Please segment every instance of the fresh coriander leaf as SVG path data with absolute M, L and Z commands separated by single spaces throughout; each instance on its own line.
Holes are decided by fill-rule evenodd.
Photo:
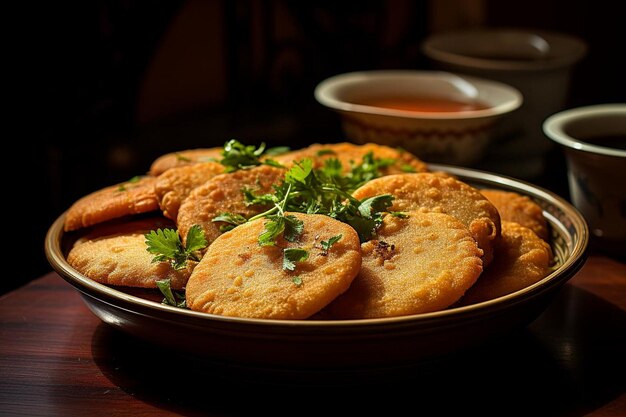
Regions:
M 413 166 L 406 164 L 402 164 L 400 168 L 403 172 L 410 173 L 415 173 L 416 171 L 416 170 Z
M 336 152 L 330 149 L 322 149 L 316 152 L 316 156 L 321 156 L 331 154 L 336 154 Z
M 285 228 L 284 226 L 284 238 L 289 241 L 292 242 L 296 241 L 303 231 L 304 225 L 303 221 L 292 215 L 288 215 L 284 217 Z
M 176 257 L 178 253 L 182 251 L 182 244 L 176 230 L 167 228 L 163 229 L 152 230 L 152 231 L 145 235 L 146 238 L 147 250 L 150 253 L 166 257 L 167 258 L 172 258 Z
M 141 177 L 139 176 L 135 176 L 131 178 L 126 182 L 131 183 L 136 183 L 140 181 Z
M 186 162 L 191 162 L 191 159 L 179 153 L 177 153 L 175 154 L 177 161 Z
M 208 245 L 204 232 L 200 226 L 196 224 L 192 226 L 189 230 L 187 234 L 186 241 L 186 246 L 185 251 L 188 255 L 196 251 L 200 250 L 204 248 Z
M 308 158 L 296 163 L 291 169 L 289 169 L 285 175 L 285 182 L 292 184 L 298 183 L 306 184 L 306 178 L 310 175 L 312 171 L 313 161 Z
M 157 287 L 164 297 L 162 304 L 170 305 L 181 308 L 186 308 L 186 301 L 184 293 L 174 292 L 171 288 L 171 279 L 165 279 L 156 281 Z
M 393 212 L 389 212 L 389 214 L 395 217 L 399 218 L 404 219 L 409 217 L 408 214 L 407 214 L 403 212 L 391 211 Z
M 276 146 L 278 147 L 273 147 L 266 150 L 264 154 L 270 156 L 276 156 L 284 154 L 290 151 L 290 147 L 286 146 Z
M 299 276 L 295 276 L 292 278 L 292 282 L 298 287 L 300 287 L 302 284 L 303 283 L 301 277 Z
M 301 262 L 307 260 L 309 255 L 307 250 L 299 248 L 285 248 L 283 251 L 283 269 L 291 271 L 295 270 L 296 262 Z
M 127 189 L 124 184 L 120 184 L 116 190 L 118 192 L 128 191 L 127 190 Z
M 224 222 L 235 226 L 243 224 L 247 222 L 247 219 L 243 216 L 236 213 L 224 212 L 217 215 L 217 216 L 212 219 L 212 222 Z
M 173 268 L 177 270 L 185 268 L 189 259 L 198 260 L 194 252 L 206 247 L 207 243 L 203 231 L 195 224 L 190 230 L 187 236 L 189 248 L 185 249 L 176 230 L 167 228 L 154 230 L 144 235 L 146 239 L 147 251 L 156 255 L 151 262 L 170 262 Z
M 258 241 L 260 246 L 272 246 L 276 244 L 276 240 L 279 235 L 285 230 L 285 217 L 278 215 L 267 215 L 268 220 L 265 224 L 265 228 L 263 232 L 259 235 Z
M 272 159 L 265 159 L 263 162 L 263 164 L 274 167 L 279 168 L 286 168 L 285 166 L 281 164 L 277 161 Z
M 343 168 L 341 163 L 338 159 L 334 158 L 330 158 L 326 160 L 325 159 L 323 168 L 321 169 L 324 174 L 330 177 L 336 177 L 342 174 L 342 170 Z
M 342 233 L 338 235 L 334 236 L 325 241 L 324 240 L 320 241 L 322 249 L 326 252 L 330 251 L 331 246 L 337 242 L 342 238 Z
M 353 227 L 359 236 L 360 242 L 365 242 L 371 239 L 375 235 L 376 229 L 379 224 L 376 219 L 370 218 L 366 218 L 359 216 L 348 216 L 345 220 L 341 220 Z
M 226 172 L 233 172 L 240 169 L 245 169 L 260 165 L 262 163 L 259 158 L 263 153 L 265 149 L 265 144 L 263 143 L 257 148 L 251 145 L 247 146 L 236 140 L 232 139 L 225 144 L 220 163 L 226 167 Z
M 201 156 L 196 159 L 198 163 L 199 162 L 218 162 L 219 164 L 220 159 L 215 157 L 207 156 Z
M 387 194 L 383 195 L 380 195 L 368 198 L 359 203 L 358 210 L 363 217 L 368 218 L 372 217 L 373 213 L 382 212 L 392 205 L 392 202 L 394 198 L 392 195 Z
M 167 305 L 176 306 L 177 304 L 176 299 L 175 301 L 174 295 L 171 289 L 171 279 L 166 279 L 162 280 L 155 281 L 159 290 L 165 297 L 162 303 Z

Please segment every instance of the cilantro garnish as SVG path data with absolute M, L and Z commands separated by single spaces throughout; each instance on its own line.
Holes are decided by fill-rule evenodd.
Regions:
M 301 221 L 291 215 L 285 215 L 284 212 L 295 212 L 326 215 L 348 224 L 356 230 L 362 242 L 371 239 L 382 222 L 382 215 L 392 203 L 393 197 L 389 195 L 375 196 L 361 201 L 352 197 L 351 192 L 364 183 L 380 175 L 379 170 L 394 161 L 387 159 L 375 159 L 371 152 L 363 157 L 363 164 L 353 165 L 351 171 L 344 175 L 341 162 L 333 158 L 326 160 L 322 168 L 314 169 L 312 159 L 305 159 L 298 162 L 286 172 L 284 182 L 275 188 L 274 193 L 257 196 L 249 191 L 243 193 L 248 204 L 268 203 L 274 206 L 267 211 L 253 217 L 249 220 L 266 217 L 265 230 L 259 235 L 259 245 L 274 245 L 278 236 L 283 233 L 286 239 L 292 241 L 302 233 Z
M 330 248 L 342 238 L 342 233 L 338 235 L 334 236 L 325 241 L 323 239 L 320 243 L 323 250 L 326 254 L 330 249 Z
M 125 182 L 121 184 L 117 187 L 116 191 L 119 192 L 127 191 L 129 189 L 125 186 L 128 184 L 132 184 L 137 183 L 141 180 L 141 176 L 134 176 Z
M 171 279 L 165 279 L 156 281 L 157 287 L 164 297 L 161 304 L 170 305 L 176 307 L 183 308 L 187 308 L 185 295 L 183 291 L 173 291 L 171 288 Z
M 300 287 L 301 286 L 303 282 L 301 277 L 299 276 L 295 276 L 292 278 L 292 282 L 298 287 Z
M 212 221 L 226 223 L 219 230 L 226 231 L 246 222 L 265 217 L 264 230 L 259 234 L 258 241 L 261 246 L 275 245 L 278 237 L 282 235 L 287 241 L 295 242 L 303 231 L 303 222 L 289 212 L 327 215 L 352 226 L 357 232 L 362 242 L 369 240 L 375 235 L 375 231 L 382 223 L 382 216 L 392 204 L 393 195 L 381 195 L 361 200 L 352 197 L 351 193 L 366 182 L 381 175 L 381 170 L 396 161 L 392 159 L 376 159 L 371 152 L 363 156 L 361 165 L 352 163 L 350 171 L 345 174 L 341 162 L 335 158 L 326 159 L 322 168 L 314 168 L 312 159 L 304 159 L 296 163 L 286 173 L 282 184 L 274 186 L 274 193 L 256 195 L 251 189 L 246 188 L 242 190 L 246 205 L 263 205 L 271 207 L 267 210 L 248 219 L 240 215 L 231 213 L 221 213 Z M 259 148 L 247 147 L 235 141 L 230 141 L 228 147 L 232 154 L 245 155 L 257 157 L 262 153 L 263 145 Z M 331 241 L 328 248 L 335 242 Z
M 149 233 L 145 234 L 147 249 L 148 252 L 156 255 L 151 262 L 169 262 L 175 270 L 185 269 L 188 260 L 199 261 L 200 259 L 196 252 L 204 248 L 208 245 L 203 231 L 198 225 L 194 225 L 189 230 L 186 241 L 186 247 L 183 247 L 179 234 L 176 230 L 167 228 L 154 230 Z
M 239 214 L 235 213 L 224 212 L 219 214 L 211 220 L 214 222 L 224 222 L 228 224 L 220 226 L 220 231 L 225 232 L 231 230 L 237 226 L 247 222 L 247 219 L 243 216 Z
M 304 261 L 308 259 L 309 255 L 308 251 L 300 248 L 285 248 L 283 251 L 283 269 L 291 271 L 295 270 L 296 266 L 296 262 L 300 262 Z
M 186 162 L 190 162 L 193 161 L 189 158 L 185 156 L 180 153 L 175 153 L 175 158 L 176 156 L 177 161 Z
M 252 145 L 245 145 L 234 139 L 225 143 L 222 153 L 222 159 L 218 161 L 227 168 L 224 170 L 228 173 L 243 169 L 247 169 L 264 164 L 275 167 L 284 168 L 284 166 L 272 159 L 261 160 L 261 156 L 271 151 L 270 155 L 277 155 L 284 151 L 286 147 L 272 148 L 266 151 L 266 146 L 263 142 L 258 148 Z
M 281 155 L 286 153 L 290 151 L 290 147 L 286 146 L 279 146 L 267 149 L 264 153 L 264 155 L 275 156 Z

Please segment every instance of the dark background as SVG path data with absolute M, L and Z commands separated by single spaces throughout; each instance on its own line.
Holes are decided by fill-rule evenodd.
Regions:
M 118 1 L 70 3 L 48 2 L 30 10 L 24 26 L 23 77 L 17 79 L 23 90 L 25 124 L 14 142 L 14 157 L 26 158 L 29 176 L 40 179 L 33 184 L 22 184 L 19 173 L 7 175 L 10 213 L 17 213 L 8 219 L 12 250 L 7 257 L 10 266 L 2 281 L 1 294 L 51 270 L 42 250 L 47 227 L 79 196 L 147 171 L 152 160 L 163 153 L 187 148 L 219 146 L 232 137 L 247 143 L 283 144 L 296 148 L 314 142 L 335 142 L 343 139 L 337 117 L 313 99 L 314 86 L 328 76 L 352 70 L 395 68 L 429 69 L 430 64 L 420 52 L 420 43 L 433 31 L 483 26 L 511 26 L 554 30 L 578 36 L 588 42 L 589 52 L 575 68 L 567 107 L 626 101 L 624 57 L 626 30 L 616 1 L 571 2 L 471 0 L 416 2 L 402 0 L 345 2 L 335 1 L 264 1 L 220 0 Z M 551 156 L 552 168 L 532 181 L 567 196 L 562 157 L 557 151 Z

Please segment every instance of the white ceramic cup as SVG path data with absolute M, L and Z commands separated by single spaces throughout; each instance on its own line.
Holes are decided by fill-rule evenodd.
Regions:
M 588 106 L 563 111 L 555 114 L 546 119 L 543 125 L 544 133 L 564 149 L 568 167 L 568 178 L 571 200 L 587 220 L 592 236 L 591 243 L 603 251 L 626 259 L 626 103 Z M 597 141 L 603 137 L 602 143 Z
M 507 116 L 494 134 L 496 146 L 492 146 L 483 168 L 521 178 L 532 179 L 541 175 L 545 167 L 545 156 L 553 144 L 542 135 L 541 126 L 546 117 L 563 109 L 566 102 L 573 67 L 586 53 L 586 43 L 575 37 L 558 33 L 520 29 L 493 28 L 487 29 L 461 31 L 433 34 L 422 43 L 423 53 L 440 69 L 473 75 L 502 82 L 517 88 L 524 96 L 524 103 L 518 111 Z
M 491 142 L 492 133 L 502 116 L 518 109 L 523 100 L 521 93 L 515 88 L 495 81 L 438 71 L 398 70 L 372 70 L 339 74 L 324 80 L 317 85 L 314 94 L 318 102 L 340 114 L 345 135 L 350 140 L 357 143 L 375 143 L 393 147 L 401 147 L 428 162 L 468 166 L 474 164 L 483 158 L 485 150 Z M 382 99 L 391 97 L 426 98 L 469 103 L 476 102 L 483 104 L 486 108 L 445 112 L 419 111 L 409 111 L 364 104 L 368 99 Z

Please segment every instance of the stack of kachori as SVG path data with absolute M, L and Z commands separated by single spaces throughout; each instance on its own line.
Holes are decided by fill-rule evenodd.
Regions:
M 277 154 L 241 144 L 231 155 L 222 148 L 189 149 L 164 155 L 154 161 L 147 174 L 98 190 L 76 201 L 65 214 L 65 230 L 74 240 L 66 261 L 81 274 L 102 284 L 121 287 L 161 288 L 162 282 L 186 297 L 186 308 L 211 314 L 264 319 L 363 319 L 419 314 L 487 301 L 512 293 L 540 281 L 549 274 L 553 261 L 548 224 L 540 207 L 531 198 L 509 191 L 479 189 L 445 173 L 431 172 L 423 161 L 405 151 L 375 144 L 318 144 Z M 308 204 L 289 205 L 290 198 L 300 198 L 311 188 Z M 332 191 L 342 196 L 329 208 L 321 204 Z

